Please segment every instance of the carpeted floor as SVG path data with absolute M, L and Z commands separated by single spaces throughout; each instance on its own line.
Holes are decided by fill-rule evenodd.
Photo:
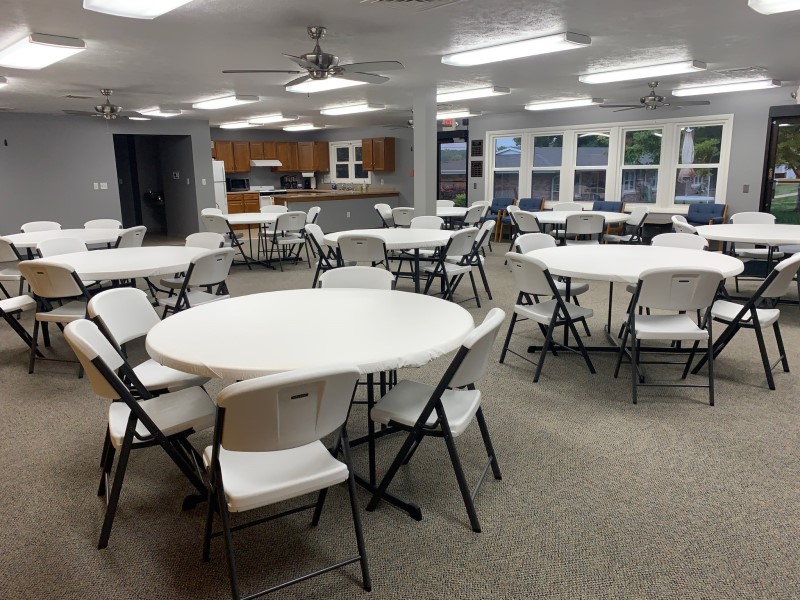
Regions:
M 425 518 L 419 523 L 385 504 L 363 517 L 374 587 L 370 595 L 361 590 L 357 564 L 276 593 L 275 598 L 800 598 L 800 445 L 797 376 L 776 371 L 777 392 L 767 389 L 753 335 L 743 331 L 717 362 L 717 407 L 708 407 L 704 390 L 650 389 L 642 391 L 639 405 L 630 404 L 630 370 L 624 365 L 620 379 L 612 378 L 613 356 L 594 354 L 598 374 L 591 376 L 579 356 L 548 356 L 540 383 L 532 384 L 533 366 L 511 355 L 504 366 L 497 362 L 507 323 L 498 339 L 489 373 L 479 385 L 484 394 L 484 409 L 503 472 L 502 482 L 487 478 L 476 500 L 484 533 L 471 532 L 442 440 L 425 440 L 411 464 L 401 470 L 392 490 L 421 504 Z M 229 587 L 221 540 L 215 540 L 210 565 L 200 559 L 205 506 L 181 513 L 181 501 L 191 488 L 158 447 L 133 453 L 109 547 L 96 550 L 104 503 L 95 495 L 106 408 L 68 363 L 39 363 L 35 375 L 27 375 L 25 348 L 4 324 L 0 331 L 0 503 L 5 522 L 0 532 L 0 598 L 228 598 Z M 309 529 L 307 513 L 235 534 L 242 588 L 246 593 L 347 556 L 356 548 L 344 489 L 330 493 L 319 528 Z M 304 266 L 289 266 L 284 273 L 235 267 L 228 282 L 233 295 L 309 286 L 313 273 Z M 487 263 L 495 300 L 464 304 L 478 321 L 492 305 L 510 311 L 517 293 L 497 247 Z M 800 308 L 786 305 L 781 322 L 792 368 L 800 368 Z M 485 457 L 475 425 L 457 442 L 469 477 L 476 477 Z M 590 322 L 595 341 L 601 341 L 608 286 L 594 282 L 581 302 L 598 313 Z M 446 367 L 447 358 L 423 368 L 399 375 L 435 383 Z M 401 440 L 394 438 L 379 441 L 379 468 L 385 468 Z M 512 344 L 521 351 L 537 334 L 526 323 Z M 349 427 L 355 435 L 365 430 L 365 410 L 356 408 Z M 627 298 L 617 290 L 614 322 L 618 324 Z M 56 333 L 53 352 L 69 357 L 65 341 Z M 366 448 L 353 451 L 359 470 L 366 466 Z M 192 438 L 198 449 L 209 443 L 209 431 Z M 230 381 L 215 381 L 208 386 L 212 396 Z M 774 339 L 767 333 L 770 350 L 775 353 Z

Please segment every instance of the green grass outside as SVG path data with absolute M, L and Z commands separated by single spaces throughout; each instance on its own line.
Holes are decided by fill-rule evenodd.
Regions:
M 797 209 L 798 205 L 797 196 L 779 198 L 774 198 L 771 204 L 771 212 L 776 218 L 776 223 L 787 224 L 800 224 L 800 213 Z

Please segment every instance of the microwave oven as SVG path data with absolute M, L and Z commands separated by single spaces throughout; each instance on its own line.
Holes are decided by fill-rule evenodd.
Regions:
M 248 178 L 240 179 L 226 178 L 226 188 L 228 192 L 236 192 L 249 191 L 250 186 Z

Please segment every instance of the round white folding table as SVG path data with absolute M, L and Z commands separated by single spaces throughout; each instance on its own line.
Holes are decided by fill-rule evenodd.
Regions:
M 419 249 L 433 249 L 445 246 L 454 232 L 449 230 L 418 229 L 400 228 L 384 228 L 382 229 L 367 229 L 344 231 L 326 234 L 324 238 L 325 243 L 332 247 L 337 247 L 339 237 L 344 234 L 361 235 L 370 235 L 380 237 L 384 241 L 387 251 L 394 250 L 414 250 L 414 274 L 415 292 L 420 292 L 419 271 Z
M 32 256 L 32 252 L 41 241 L 53 239 L 72 238 L 76 238 L 84 241 L 87 245 L 96 244 L 104 244 L 116 242 L 120 235 L 125 230 L 117 229 L 96 229 L 88 228 L 86 229 L 65 229 L 40 231 L 25 233 L 19 233 L 3 236 L 7 240 L 13 244 L 19 250 L 24 249 L 29 250 L 29 255 Z
M 445 219 L 462 218 L 467 214 L 468 208 L 464 207 L 437 207 L 436 216 L 438 216 Z
M 600 211 L 538 211 L 533 212 L 540 224 L 555 225 L 565 226 L 568 216 L 576 214 L 587 215 L 595 214 L 603 216 L 606 224 L 617 224 L 627 222 L 630 217 L 628 213 Z
M 230 225 L 267 225 L 275 223 L 279 215 L 284 213 L 262 213 L 243 213 L 223 214 L 222 216 L 227 220 Z
M 706 225 L 697 227 L 698 234 L 706 239 L 725 242 L 762 244 L 771 247 L 800 244 L 800 225 L 780 224 L 718 224 L 716 225 Z
M 130 248 L 108 249 L 59 255 L 45 259 L 49 262 L 71 267 L 82 280 L 117 280 L 143 278 L 186 271 L 192 259 L 207 250 L 203 248 L 179 246 L 147 246 Z

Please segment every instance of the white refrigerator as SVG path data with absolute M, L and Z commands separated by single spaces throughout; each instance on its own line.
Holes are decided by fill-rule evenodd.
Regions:
M 224 166 L 224 162 L 213 160 L 212 163 L 215 200 L 217 208 L 221 209 L 223 213 L 227 213 L 227 194 L 225 173 Z

